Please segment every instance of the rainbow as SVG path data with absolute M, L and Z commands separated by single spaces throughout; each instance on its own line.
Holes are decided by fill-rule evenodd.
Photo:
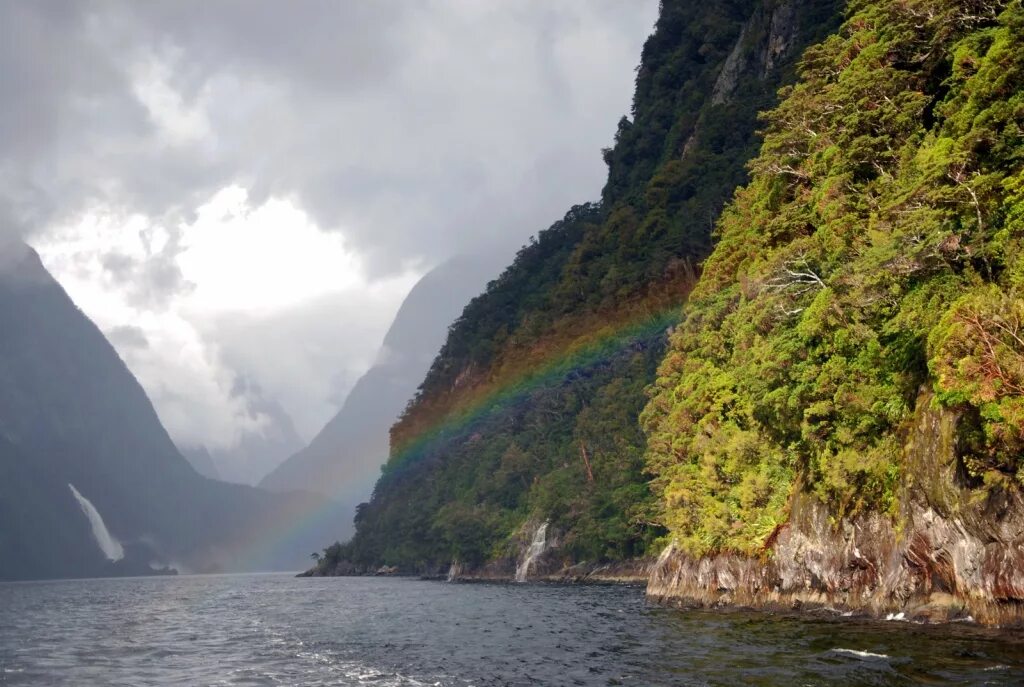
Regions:
M 646 312 L 620 323 L 610 324 L 573 340 L 569 345 L 549 356 L 540 364 L 512 375 L 488 389 L 468 391 L 468 398 L 442 416 L 440 420 L 418 433 L 395 451 L 384 469 L 385 474 L 400 471 L 427 454 L 436 443 L 465 433 L 488 417 L 508 409 L 524 401 L 536 390 L 554 386 L 572 375 L 612 359 L 635 344 L 652 338 L 678 324 L 681 316 L 681 306 L 677 305 L 654 313 Z
M 580 336 L 544 357 L 527 369 L 511 374 L 489 386 L 483 385 L 468 390 L 459 404 L 396 449 L 381 471 L 385 475 L 395 475 L 415 465 L 441 442 L 467 433 L 484 420 L 525 401 L 534 391 L 556 385 L 573 374 L 610 360 L 637 343 L 650 340 L 676 325 L 681 317 L 681 304 L 657 310 L 647 309 L 617 321 L 607 321 L 604 326 Z M 309 532 L 328 528 L 342 516 L 336 500 L 327 504 L 294 513 L 289 517 L 257 532 L 245 542 L 239 542 L 238 551 L 247 551 L 243 559 L 247 569 L 259 569 L 261 561 L 271 560 L 275 553 L 287 549 L 291 543 L 307 539 Z

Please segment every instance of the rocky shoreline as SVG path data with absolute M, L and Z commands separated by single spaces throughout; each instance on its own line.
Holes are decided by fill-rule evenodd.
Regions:
M 694 559 L 672 544 L 656 560 L 640 559 L 604 564 L 571 562 L 560 552 L 557 532 L 548 533 L 547 523 L 527 522 L 519 535 L 518 554 L 490 561 L 481 567 L 465 567 L 454 561 L 448 569 L 401 571 L 395 568 L 362 569 L 343 561 L 333 568 L 315 567 L 303 576 L 368 575 L 404 575 L 457 582 L 538 582 L 589 584 L 644 584 L 649 602 L 673 607 L 744 608 L 780 612 L 819 612 L 934 623 L 969 622 L 989 626 L 1024 626 L 1024 501 L 1018 489 L 984 490 L 969 483 L 957 458 L 956 414 L 933 408 L 930 397 L 923 393 L 905 444 L 907 468 L 899 488 L 899 510 L 896 516 L 871 512 L 838 521 L 826 505 L 809 493 L 798 491 L 792 497 L 788 522 L 775 533 L 759 557 L 726 553 Z
M 517 583 L 515 560 L 503 559 L 478 568 L 466 569 L 456 565 L 446 571 L 441 569 L 404 571 L 396 567 L 363 568 L 343 562 L 331 570 L 315 567 L 301 573 L 297 577 L 357 577 L 380 576 L 406 577 L 430 580 L 457 582 Z M 583 563 L 550 565 L 545 569 L 529 576 L 527 581 L 568 584 L 613 584 L 646 585 L 652 567 L 656 561 L 652 559 L 635 559 L 611 563 Z
M 611 563 L 581 563 L 553 565 L 528 576 L 527 581 L 567 584 L 615 584 L 646 585 L 651 568 L 655 561 L 651 559 L 634 559 Z M 506 563 L 473 570 L 458 570 L 453 574 L 440 575 L 433 578 L 456 582 L 499 582 L 512 583 L 517 581 L 515 566 Z
M 1024 626 L 1024 500 L 1016 488 L 985 490 L 971 486 L 957 459 L 954 413 L 934 409 L 927 395 L 922 395 L 905 447 L 908 468 L 900 486 L 898 515 L 870 513 L 836 523 L 833 513 L 815 496 L 800 492 L 793 496 L 789 520 L 775 535 L 759 558 L 725 554 L 694 559 L 671 545 L 652 567 L 646 592 L 651 602 L 678 607 L 707 607 L 738 606 L 777 611 L 818 610 L 933 623 L 970 622 L 991 626 Z

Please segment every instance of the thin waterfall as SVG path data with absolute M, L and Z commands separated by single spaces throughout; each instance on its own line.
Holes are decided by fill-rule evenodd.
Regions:
M 93 504 L 78 491 L 71 483 L 67 484 L 90 523 L 95 540 L 105 556 L 112 561 L 121 560 L 124 556 L 124 551 L 121 543 L 110 534 L 100 514 Z
M 536 559 L 545 551 L 546 545 L 546 534 L 549 523 L 546 521 L 537 528 L 532 541 L 525 553 L 522 560 L 517 566 L 515 576 L 515 582 L 526 582 L 530 567 Z

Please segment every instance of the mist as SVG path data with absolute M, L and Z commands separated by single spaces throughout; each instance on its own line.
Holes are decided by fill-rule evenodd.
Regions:
M 340 406 L 357 378 L 369 367 L 404 296 L 429 269 L 456 255 L 487 255 L 504 264 L 528 237 L 551 223 L 571 204 L 595 198 L 605 174 L 599 150 L 610 144 L 616 119 L 629 111 L 633 72 L 641 44 L 654 21 L 656 2 L 378 3 L 274 2 L 152 2 L 0 3 L 0 86 L 6 103 L 0 124 L 0 244 L 26 240 L 38 249 L 45 265 L 106 334 L 143 385 L 176 443 L 228 451 L 274 424 L 269 414 L 251 410 L 262 400 L 237 391 L 237 379 L 250 379 L 267 399 L 278 404 L 303 441 L 310 439 Z

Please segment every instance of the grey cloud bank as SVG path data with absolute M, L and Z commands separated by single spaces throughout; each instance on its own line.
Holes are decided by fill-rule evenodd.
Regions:
M 547 226 L 572 204 L 597 197 L 604 172 L 599 149 L 610 143 L 616 119 L 628 111 L 634 63 L 658 9 L 654 0 L 578 2 L 159 2 L 22 2 L 2 0 L 0 12 L 0 233 L 44 244 L 55 241 L 52 226 L 74 226 L 85 212 L 142 215 L 159 236 L 141 237 L 146 248 L 129 256 L 101 238 L 63 257 L 58 279 L 78 271 L 79 283 L 119 294 L 126 310 L 97 312 L 84 302 L 141 380 L 173 433 L 193 441 L 230 442 L 230 426 L 189 420 L 188 409 L 232 404 L 230 383 L 173 387 L 174 368 L 160 363 L 159 317 L 195 288 L 183 275 L 178 258 L 187 247 L 182 228 L 211 197 L 230 184 L 245 188 L 252 208 L 271 198 L 284 198 L 306 213 L 320 230 L 340 233 L 360 262 L 365 291 L 411 270 L 417 273 L 457 253 L 511 253 L 526 237 Z M 183 316 L 192 328 L 205 366 L 192 373 L 251 379 L 286 409 L 306 436 L 317 429 L 372 358 L 401 298 L 395 287 L 385 296 L 313 293 L 291 312 L 254 312 L 242 306 L 216 315 Z M 118 320 L 126 313 L 150 325 Z

